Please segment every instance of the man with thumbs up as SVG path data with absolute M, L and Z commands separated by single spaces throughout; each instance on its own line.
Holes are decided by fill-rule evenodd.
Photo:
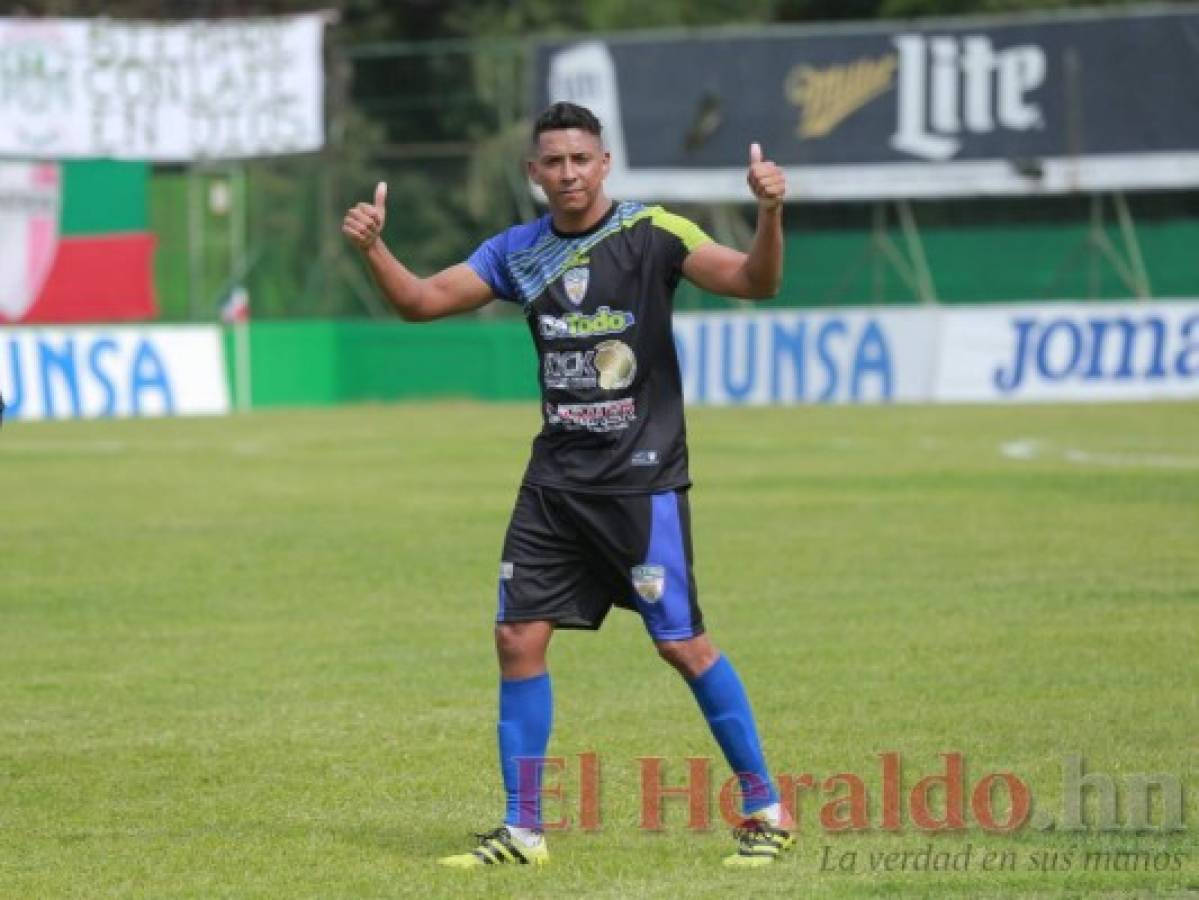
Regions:
M 481 835 L 474 851 L 440 860 L 443 865 L 466 868 L 508 863 L 540 865 L 549 859 L 541 827 L 539 760 L 546 756 L 553 702 L 545 655 L 555 628 L 598 629 L 612 605 L 639 612 L 660 655 L 684 677 L 742 789 L 746 819 L 735 832 L 739 847 L 724 863 L 736 866 L 768 865 L 794 844 L 762 752 L 752 711 L 737 672 L 705 632 L 692 569 L 687 456 L 681 380 L 671 328 L 673 294 L 683 276 L 710 293 L 743 298 L 771 298 L 779 288 L 783 249 L 781 219 L 786 179 L 757 143 L 749 145 L 748 185 L 757 202 L 757 226 L 747 254 L 715 243 L 694 223 L 656 206 L 611 201 L 603 190 L 610 163 L 597 118 L 583 106 L 556 102 L 536 120 L 527 174 L 545 192 L 550 212 L 535 221 L 510 228 L 484 242 L 467 261 L 422 279 L 394 257 L 380 238 L 386 215 L 386 184 L 378 184 L 373 204 L 359 203 L 346 214 L 342 231 L 361 251 L 380 290 L 407 321 L 427 321 L 477 308 L 497 298 L 522 308 L 539 358 L 543 417 L 504 542 L 500 566 L 495 634 L 500 668 L 498 739 L 507 804 L 502 826 Z

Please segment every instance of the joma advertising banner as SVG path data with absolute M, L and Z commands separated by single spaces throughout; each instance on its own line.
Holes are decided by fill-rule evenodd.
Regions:
M 142 163 L 104 161 L 36 162 L 0 162 L 0 319 L 0 323 L 74 323 L 154 318 L 157 312 L 153 288 L 153 235 L 148 232 L 148 167 Z
M 161 161 L 181 161 L 278 155 L 318 149 L 323 143 L 323 16 L 305 16 L 173 23 L 106 19 L 4 18 L 0 27 L 0 155 L 26 159 L 107 158 Z
M 932 398 L 946 402 L 993 402 L 1175 399 L 1199 397 L 1199 302 L 1116 305 L 1106 304 L 1060 304 L 940 311 L 939 364 Z
M 6 418 L 31 420 L 215 414 L 229 412 L 229 396 L 220 329 L 214 326 L 175 326 L 169 327 L 55 328 L 0 328 L 0 390 L 7 406 Z
M 759 140 L 771 158 L 787 169 L 790 192 L 808 201 L 1191 187 L 1199 183 L 1199 11 L 1191 10 L 1079 14 L 1001 21 L 964 19 L 847 27 L 777 28 L 768 33 L 677 38 L 632 38 L 542 45 L 537 56 L 536 104 L 567 99 L 588 105 L 602 118 L 613 157 L 610 193 L 629 200 L 744 201 L 748 143 Z
M 985 403 L 1116 401 L 1199 398 L 1199 301 L 1148 303 L 1064 303 L 965 308 L 926 307 L 888 311 L 862 309 L 677 315 L 674 330 L 686 398 L 691 405 L 944 402 Z

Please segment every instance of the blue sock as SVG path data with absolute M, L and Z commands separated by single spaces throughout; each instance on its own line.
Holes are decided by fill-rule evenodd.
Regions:
M 770 777 L 761 748 L 751 708 L 739 676 L 731 663 L 722 655 L 710 668 L 688 683 L 729 765 L 740 781 L 745 813 L 749 815 L 779 800 L 778 793 Z
M 541 826 L 541 810 L 540 769 L 525 763 L 523 770 L 526 774 L 525 781 L 530 781 L 528 776 L 537 773 L 531 784 L 521 784 L 521 758 L 545 758 L 552 721 L 552 694 L 549 673 L 545 672 L 527 679 L 501 680 L 497 731 L 500 761 L 507 801 L 504 824 L 537 829 Z

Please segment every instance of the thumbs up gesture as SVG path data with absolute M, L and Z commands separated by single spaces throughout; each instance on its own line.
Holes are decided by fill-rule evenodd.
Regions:
M 747 182 L 751 191 L 762 207 L 770 211 L 780 207 L 786 192 L 785 177 L 782 170 L 772 161 L 764 160 L 761 145 L 755 142 L 749 146 L 749 166 L 747 176 Z
M 348 210 L 343 221 L 342 231 L 345 236 L 362 251 L 368 251 L 376 244 L 382 231 L 385 219 L 385 206 L 387 190 L 387 182 L 378 182 L 375 192 L 374 204 L 359 202 Z

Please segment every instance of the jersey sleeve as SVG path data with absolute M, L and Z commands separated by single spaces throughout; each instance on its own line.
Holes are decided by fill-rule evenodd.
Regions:
M 655 228 L 662 232 L 667 239 L 661 242 L 668 257 L 668 267 L 676 271 L 681 269 L 683 262 L 689 254 L 702 245 L 712 242 L 712 238 L 693 222 L 686 218 L 667 211 L 659 206 L 651 209 L 651 220 Z
M 495 297 L 512 302 L 518 302 L 515 287 L 510 276 L 506 261 L 508 246 L 508 232 L 502 232 L 483 242 L 468 258 L 467 264 L 490 288 Z

